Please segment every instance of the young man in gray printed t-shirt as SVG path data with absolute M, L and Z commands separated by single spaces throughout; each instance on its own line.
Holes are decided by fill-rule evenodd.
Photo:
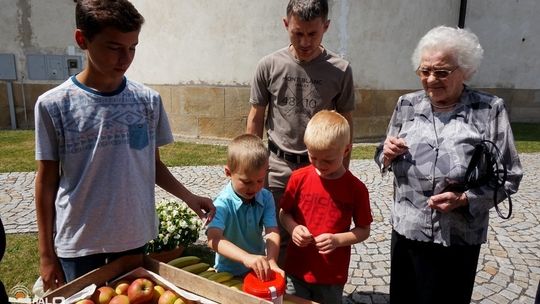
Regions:
M 324 109 L 335 110 L 343 115 L 350 124 L 352 137 L 352 112 L 354 108 L 354 86 L 351 67 L 348 62 L 324 48 L 321 43 L 330 23 L 328 16 L 328 4 L 326 0 L 291 0 L 287 7 L 287 16 L 282 19 L 290 39 L 290 45 L 264 57 L 259 62 L 252 82 L 250 98 L 251 107 L 247 122 L 247 132 L 263 137 L 264 126 L 267 130 L 268 144 L 271 152 L 268 179 L 268 187 L 274 196 L 277 211 L 279 211 L 279 202 L 292 171 L 309 164 L 307 149 L 303 141 L 304 132 L 309 119 L 317 112 Z M 281 228 L 282 249 L 289 240 L 288 234 Z M 280 266 L 284 258 L 282 250 L 280 250 Z M 350 155 L 343 160 L 347 168 Z M 268 107 L 268 113 L 265 121 L 265 115 Z

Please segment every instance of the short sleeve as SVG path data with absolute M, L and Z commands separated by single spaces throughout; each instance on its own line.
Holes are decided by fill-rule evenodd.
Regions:
M 56 130 L 51 116 L 44 103 L 40 98 L 35 105 L 35 160 L 52 160 L 57 161 L 59 160 L 58 141 L 57 131 Z
M 277 227 L 277 221 L 276 210 L 274 201 L 272 193 L 269 191 L 265 191 L 264 196 L 264 205 L 263 220 L 263 224 L 265 228 L 270 228 Z
M 355 97 L 353 76 L 352 69 L 350 65 L 348 65 L 345 71 L 342 84 L 341 92 L 338 97 L 336 101 L 336 111 L 340 113 L 345 113 L 352 112 L 355 108 Z
M 252 105 L 263 106 L 267 106 L 270 100 L 270 93 L 268 89 L 269 83 L 269 78 L 268 57 L 262 58 L 257 65 L 253 79 L 252 79 L 250 95 L 250 100 L 249 100 Z
M 369 192 L 367 188 L 361 181 L 357 181 L 355 185 L 355 200 L 357 200 L 353 213 L 353 220 L 356 226 L 369 226 L 373 221 L 370 204 Z
M 294 171 L 288 182 L 284 193 L 281 198 L 280 205 L 279 203 L 281 210 L 282 208 L 285 213 L 290 213 L 295 206 L 296 204 L 296 193 L 298 190 L 298 179 L 295 174 L 295 172 Z
M 214 202 L 214 206 L 216 207 L 216 211 L 214 216 L 212 220 L 208 225 L 208 228 L 217 228 L 223 230 L 225 229 L 225 225 L 230 214 L 226 205 L 224 201 L 218 197 Z
M 158 106 L 159 112 L 159 116 L 157 121 L 156 130 L 156 147 L 162 146 L 170 143 L 174 141 L 174 140 L 168 119 L 165 109 L 164 109 L 162 100 L 160 96 L 158 96 L 159 108 Z

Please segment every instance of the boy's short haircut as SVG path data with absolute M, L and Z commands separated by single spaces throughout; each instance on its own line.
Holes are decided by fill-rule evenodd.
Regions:
M 108 27 L 112 27 L 124 33 L 140 30 L 144 22 L 144 18 L 128 0 L 76 0 L 76 27 L 82 31 L 84 36 L 91 41 L 95 35 L 99 33 L 104 29 Z
M 231 142 L 228 147 L 227 166 L 232 173 L 242 170 L 248 171 L 260 169 L 268 165 L 269 151 L 258 136 L 250 134 L 243 134 L 234 138 Z
M 322 17 L 323 21 L 326 21 L 328 17 L 328 4 L 327 0 L 290 0 L 287 6 L 287 17 L 290 18 L 292 14 L 299 17 L 303 21 L 311 21 L 319 17 Z
M 340 114 L 334 111 L 322 110 L 314 115 L 308 123 L 304 135 L 304 141 L 308 149 L 319 150 L 325 150 L 333 148 L 340 148 L 344 147 L 350 143 L 350 127 L 347 120 Z

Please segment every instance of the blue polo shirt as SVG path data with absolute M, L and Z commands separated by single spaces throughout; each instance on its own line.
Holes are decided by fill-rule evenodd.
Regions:
M 207 228 L 217 228 L 223 230 L 223 234 L 226 239 L 247 252 L 260 255 L 265 255 L 265 242 L 263 238 L 263 228 L 276 228 L 277 224 L 274 201 L 271 192 L 264 188 L 256 194 L 254 202 L 250 203 L 244 203 L 240 197 L 234 191 L 231 182 L 229 182 L 214 201 L 216 212 L 214 217 Z M 226 271 L 231 273 L 236 276 L 242 275 L 251 270 L 242 264 L 229 259 L 216 253 L 215 264 L 214 268 L 220 272 Z

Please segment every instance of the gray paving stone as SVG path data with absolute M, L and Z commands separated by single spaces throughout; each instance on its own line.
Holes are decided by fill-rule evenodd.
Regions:
M 540 169 L 540 153 L 519 155 L 525 172 L 519 191 L 512 198 L 514 204 L 513 217 L 508 220 L 499 219 L 494 211 L 490 214 L 490 225 L 488 233 L 488 242 L 481 247 L 479 262 L 472 303 L 476 304 L 533 303 L 540 274 L 540 207 L 538 203 L 540 179 L 537 173 Z M 344 303 L 389 303 L 390 241 L 391 227 L 389 223 L 392 194 L 392 176 L 381 177 L 375 164 L 370 160 L 352 160 L 350 170 L 363 181 L 369 189 L 374 220 L 369 238 L 362 243 L 353 246 L 348 280 L 344 293 Z M 24 173 L 14 172 L 0 175 L 0 213 L 7 233 L 37 232 L 34 201 L 34 186 L 35 172 Z M 227 182 L 222 166 L 170 167 L 172 173 L 189 189 L 195 193 L 213 198 Z M 156 200 L 173 197 L 156 186 Z

